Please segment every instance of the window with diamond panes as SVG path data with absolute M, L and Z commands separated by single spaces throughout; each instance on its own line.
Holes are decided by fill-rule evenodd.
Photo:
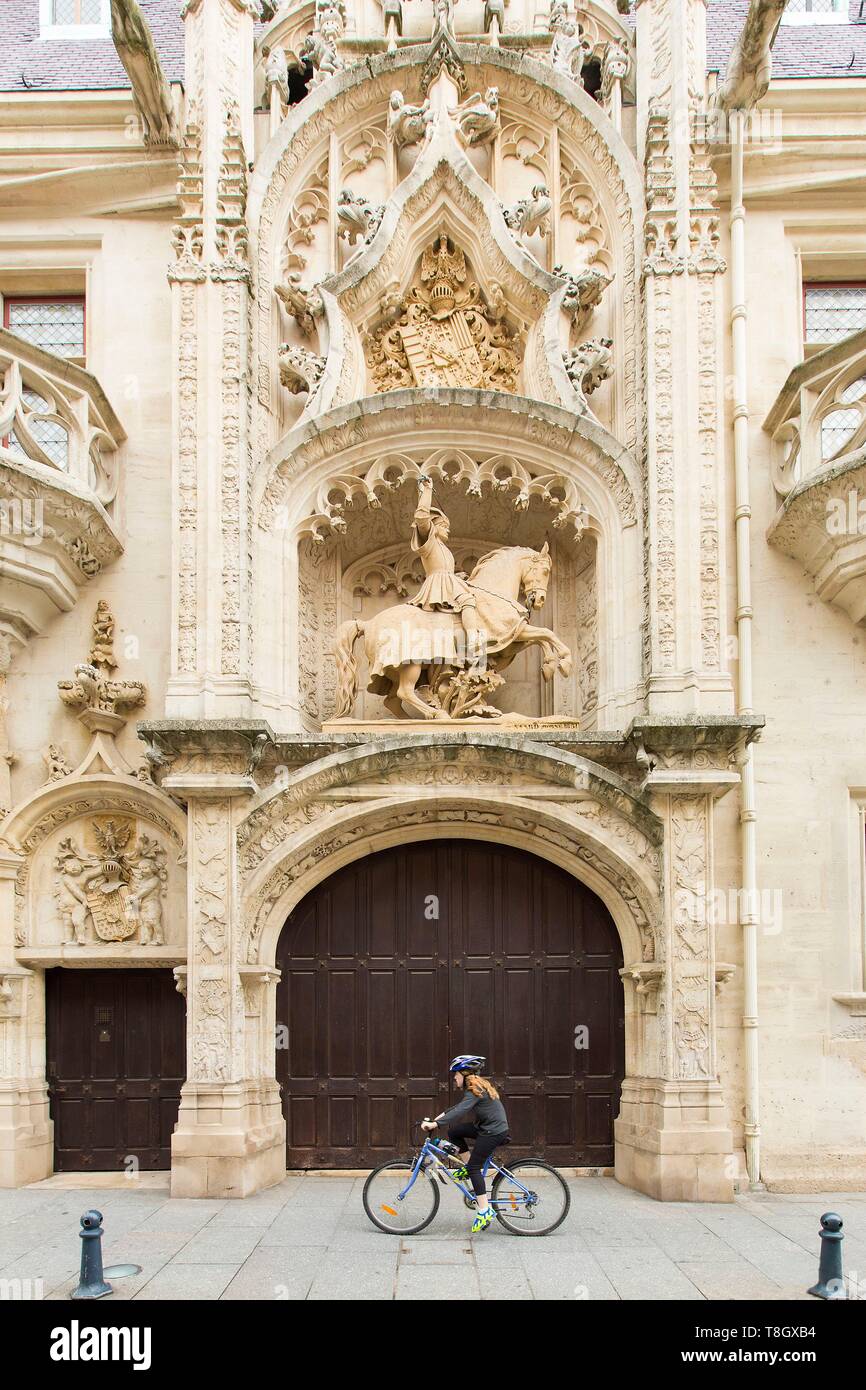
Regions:
M 791 14 L 802 13 L 826 14 L 841 10 L 840 0 L 788 0 L 786 11 Z M 845 0 L 845 7 L 847 11 L 847 0 Z
M 37 346 L 64 358 L 83 359 L 85 355 L 85 307 L 83 298 L 47 299 L 26 299 L 6 298 L 4 321 L 9 330 Z
M 101 0 L 53 0 L 52 15 L 52 23 L 59 26 L 79 24 L 86 25 L 99 25 L 102 21 L 102 9 Z
M 838 285 L 806 285 L 804 289 L 805 299 L 805 342 L 827 345 L 835 343 L 866 327 L 866 283 Z

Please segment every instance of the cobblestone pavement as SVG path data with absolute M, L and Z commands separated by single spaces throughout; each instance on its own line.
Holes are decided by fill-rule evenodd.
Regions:
M 10 1297 L 10 1280 L 42 1280 L 30 1296 L 64 1299 L 77 1282 L 79 1215 L 93 1205 L 105 1214 L 104 1263 L 139 1263 L 142 1273 L 116 1283 L 114 1298 L 207 1300 L 322 1299 L 530 1299 L 651 1300 L 804 1299 L 817 1274 L 818 1218 L 823 1211 L 838 1210 L 845 1220 L 845 1273 L 860 1281 L 859 1296 L 866 1298 L 866 1193 L 740 1196 L 733 1204 L 663 1204 L 619 1186 L 612 1177 L 588 1177 L 571 1180 L 572 1207 L 564 1226 L 546 1239 L 517 1238 L 496 1227 L 470 1238 L 468 1215 L 453 1192 L 445 1192 L 435 1223 L 420 1235 L 401 1239 L 376 1232 L 361 1209 L 361 1177 L 320 1175 L 296 1176 L 252 1198 L 235 1201 L 170 1199 L 164 1174 L 104 1187 L 61 1188 L 55 1179 L 26 1189 L 0 1191 L 0 1297 Z

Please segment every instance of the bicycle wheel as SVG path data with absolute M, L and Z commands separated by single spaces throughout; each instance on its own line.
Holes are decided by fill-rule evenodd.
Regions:
M 524 1236 L 541 1236 L 549 1234 L 561 1225 L 570 1209 L 570 1193 L 565 1181 L 553 1167 L 539 1160 L 517 1160 L 496 1177 L 492 1185 L 491 1204 L 503 1226 L 513 1234 Z
M 418 1233 L 431 1223 L 437 1212 L 440 1200 L 438 1184 L 430 1180 L 420 1170 L 409 1190 L 401 1195 L 409 1180 L 415 1161 L 411 1159 L 387 1162 L 371 1172 L 365 1183 L 363 1191 L 363 1203 L 366 1213 L 375 1226 L 386 1233 L 404 1236 Z

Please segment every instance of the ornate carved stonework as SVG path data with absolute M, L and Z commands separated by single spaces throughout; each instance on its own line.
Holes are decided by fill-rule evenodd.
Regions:
M 367 337 L 367 360 L 376 392 L 408 386 L 459 386 L 516 392 L 522 352 L 516 329 L 507 322 L 502 304 L 485 302 L 475 281 L 466 282 L 469 274 L 464 253 L 443 234 L 422 256 L 417 279 L 406 298 L 406 306 L 395 325 L 385 325 Z
M 71 836 L 61 841 L 54 863 L 56 874 L 55 898 L 68 942 L 84 946 L 94 936 L 101 942 L 118 942 L 135 938 L 143 945 L 163 945 L 163 899 L 167 878 L 165 850 L 155 840 L 143 833 L 134 841 L 131 823 L 110 819 L 91 822 L 89 829 L 96 851 L 81 850 Z
M 93 641 L 88 662 L 77 665 L 74 670 L 74 679 L 58 681 L 58 692 L 62 701 L 77 712 L 79 717 L 88 729 L 114 733 L 123 726 L 129 716 L 127 712 L 144 704 L 146 697 L 146 688 L 141 681 L 114 680 L 109 673 L 117 667 L 113 651 L 114 620 L 106 601 L 99 601 L 93 623 Z

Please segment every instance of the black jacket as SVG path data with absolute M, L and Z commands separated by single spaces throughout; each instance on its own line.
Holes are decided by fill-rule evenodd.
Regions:
M 489 1135 L 507 1134 L 509 1128 L 505 1109 L 501 1101 L 484 1094 L 477 1096 L 468 1090 L 463 1098 L 454 1106 L 438 1117 L 439 1125 L 448 1125 L 468 1121 L 476 1125 L 480 1134 Z

